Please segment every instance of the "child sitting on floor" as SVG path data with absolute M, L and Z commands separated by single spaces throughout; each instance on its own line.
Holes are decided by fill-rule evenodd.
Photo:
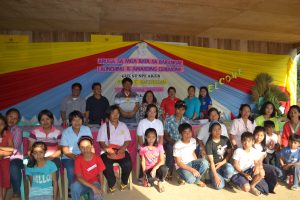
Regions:
M 191 125 L 187 123 L 182 123 L 178 128 L 179 132 L 181 135 L 181 140 L 175 143 L 174 148 L 174 152 L 173 154 L 175 159 L 177 172 L 181 178 L 179 185 L 184 183 L 184 181 L 191 184 L 194 183 L 201 187 L 205 187 L 206 186 L 204 182 L 200 181 L 201 178 L 208 168 L 208 164 L 207 160 L 203 159 L 197 159 L 195 152 L 196 146 L 196 141 L 192 136 L 192 127 Z
M 289 146 L 281 150 L 280 157 L 280 163 L 283 170 L 284 178 L 286 178 L 288 174 L 289 175 L 293 175 L 293 185 L 291 186 L 291 190 L 298 190 L 300 174 L 300 147 L 299 149 L 300 141 L 300 136 L 295 134 L 294 134 L 289 137 Z

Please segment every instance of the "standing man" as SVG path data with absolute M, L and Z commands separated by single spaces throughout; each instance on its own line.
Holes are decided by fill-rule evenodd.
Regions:
M 73 83 L 71 89 L 72 87 L 72 94 L 68 96 L 64 97 L 64 98 L 61 105 L 61 115 L 63 127 L 67 125 L 67 117 L 72 111 L 77 110 L 84 114 L 86 110 L 86 102 L 83 96 L 82 98 L 80 95 L 82 89 L 82 85 L 79 83 Z
M 136 123 L 137 121 L 136 115 L 139 109 L 139 97 L 137 93 L 133 92 L 132 91 L 132 86 L 133 82 L 129 77 L 128 79 L 127 77 L 122 80 L 122 84 L 123 88 L 120 92 L 116 94 L 115 99 L 115 104 L 119 105 L 120 111 L 120 121 L 124 122 L 125 123 Z
M 85 115 L 86 117 L 87 123 L 92 124 L 101 124 L 101 122 L 105 120 L 106 116 L 106 111 L 109 107 L 109 103 L 106 97 L 102 96 L 101 93 L 101 84 L 98 82 L 94 83 L 93 83 L 92 87 L 93 95 L 88 98 L 86 102 L 86 111 Z

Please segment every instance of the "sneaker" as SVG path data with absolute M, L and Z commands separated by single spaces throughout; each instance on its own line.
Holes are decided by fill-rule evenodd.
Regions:
M 180 185 L 184 185 L 185 183 L 185 181 L 183 179 L 179 178 L 178 183 Z
M 294 185 L 291 187 L 291 190 L 296 191 L 298 191 L 298 186 Z

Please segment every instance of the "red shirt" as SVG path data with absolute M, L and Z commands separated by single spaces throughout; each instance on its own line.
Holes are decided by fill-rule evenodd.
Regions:
M 6 131 L 4 131 L 4 133 L 2 137 L 0 137 L 0 146 L 7 147 L 8 147 L 9 143 L 9 139 L 10 140 L 14 139 L 12 138 L 12 134 L 10 132 Z
M 79 155 L 75 160 L 74 172 L 75 174 L 79 174 L 88 182 L 92 184 L 95 182 L 99 182 L 98 176 L 101 171 L 102 173 L 105 169 L 105 166 L 101 158 L 98 156 L 94 154 L 92 159 L 90 161 L 86 161 L 83 156 L 84 155 Z
M 283 127 L 282 136 L 282 145 L 285 147 L 289 146 L 288 145 L 288 140 L 290 136 L 290 134 L 291 136 L 293 132 L 290 126 L 290 122 L 289 121 L 285 123 Z M 295 133 L 296 134 L 300 136 L 300 127 L 299 125 Z
M 10 140 L 12 141 L 13 139 L 12 134 L 10 132 L 6 131 L 5 130 L 2 137 L 0 137 L 0 146 L 4 147 L 8 147 L 9 146 L 9 142 Z M 4 158 L 10 158 L 8 157 L 10 156 L 6 157 Z M 0 151 L 4 152 L 1 150 L 0 150 Z
M 163 99 L 161 103 L 161 107 L 164 111 L 163 118 L 166 118 L 166 116 L 170 116 L 175 114 L 175 103 L 180 99 L 176 97 L 172 100 L 168 95 L 168 97 Z

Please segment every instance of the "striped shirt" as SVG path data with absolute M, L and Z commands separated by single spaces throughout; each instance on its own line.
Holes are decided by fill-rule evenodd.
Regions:
M 53 126 L 48 134 L 45 133 L 43 127 L 40 126 L 31 131 L 29 140 L 33 143 L 33 142 L 40 141 L 44 142 L 46 144 L 48 149 L 46 153 L 45 157 L 48 157 L 54 154 L 58 149 L 58 147 L 60 144 L 61 139 L 62 135 L 61 131 Z

